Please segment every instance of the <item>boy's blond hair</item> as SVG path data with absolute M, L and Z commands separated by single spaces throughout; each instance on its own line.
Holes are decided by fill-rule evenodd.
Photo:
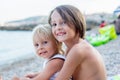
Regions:
M 33 34 L 32 39 L 33 37 L 33 43 L 34 41 L 35 36 L 36 36 L 41 39 L 46 39 L 53 40 L 56 44 L 57 52 L 61 54 L 65 53 L 64 52 L 62 49 L 62 43 L 56 40 L 53 35 L 52 32 L 52 28 L 48 25 L 40 25 L 36 26 L 33 30 Z

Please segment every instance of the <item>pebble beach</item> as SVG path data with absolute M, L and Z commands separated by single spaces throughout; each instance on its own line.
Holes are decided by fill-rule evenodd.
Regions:
M 2 75 L 3 79 L 4 80 L 11 80 L 14 74 L 15 75 L 22 76 L 27 73 L 32 72 L 37 72 L 41 70 L 42 70 L 42 66 L 44 59 L 40 58 L 39 58 L 36 56 L 31 56 L 29 57 L 28 57 L 19 61 L 9 64 L 3 65 L 5 66 L 0 67 L 0 75 Z M 102 55 L 107 71 L 107 75 L 108 77 L 113 76 L 119 74 L 120 74 L 120 34 L 117 38 L 117 39 L 112 40 L 105 44 L 97 47 L 95 47 L 100 53 Z M 88 34 L 91 33 L 95 33 L 99 30 L 95 29 L 93 29 L 87 32 Z M 35 54 L 34 52 L 33 54 Z

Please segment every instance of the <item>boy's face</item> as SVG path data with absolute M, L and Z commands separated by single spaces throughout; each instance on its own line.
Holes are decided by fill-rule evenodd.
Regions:
M 54 55 L 55 53 L 56 55 L 57 48 L 56 50 L 57 47 L 54 41 L 50 39 L 46 39 L 45 37 L 43 38 L 42 39 L 37 36 L 35 37 L 33 42 L 36 53 L 39 57 L 47 58 L 48 59 Z
M 69 26 L 66 22 L 66 20 L 65 22 L 57 11 L 54 11 L 51 16 L 51 22 L 52 28 L 52 32 L 54 36 L 58 41 L 63 42 L 67 42 L 72 39 L 74 39 L 75 35 L 75 30 L 73 28 L 75 27 L 73 25 Z

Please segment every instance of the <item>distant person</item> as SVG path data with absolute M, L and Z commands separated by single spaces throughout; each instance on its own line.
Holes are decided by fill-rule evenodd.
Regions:
M 114 22 L 116 33 L 118 35 L 120 35 L 120 14 L 118 17 Z
M 33 31 L 33 43 L 36 53 L 39 57 L 42 57 L 46 59 L 44 69 L 40 72 L 26 75 L 26 76 L 20 78 L 16 76 L 12 79 L 15 80 L 54 80 L 54 79 L 58 73 L 61 69 L 63 65 L 65 58 L 62 53 L 63 53 L 62 46 L 61 42 L 58 42 L 53 36 L 51 31 L 52 31 L 50 26 L 40 26 L 40 25 L 36 27 L 35 28 Z
M 58 6 L 52 10 L 49 16 L 49 24 L 50 24 L 52 28 L 52 32 L 54 36 L 59 42 L 63 42 L 67 47 L 66 48 L 66 54 L 65 52 L 66 58 L 62 68 L 59 73 L 58 76 L 56 76 L 55 80 L 69 80 L 69 78 L 72 74 L 73 78 L 73 80 L 106 80 L 106 70 L 104 62 L 100 53 L 90 44 L 85 40 L 84 41 L 86 26 L 86 22 L 84 17 L 78 8 L 75 7 L 71 5 L 60 5 L 62 6 Z
M 100 26 L 99 24 L 100 28 L 102 28 L 108 24 L 103 20 L 102 19 Z

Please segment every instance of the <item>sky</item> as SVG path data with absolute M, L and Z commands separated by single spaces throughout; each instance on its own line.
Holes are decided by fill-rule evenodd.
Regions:
M 100 13 L 104 12 L 107 13 L 113 13 L 113 12 L 120 4 L 120 0 L 0 0 L 0 24 L 1 24 L 8 21 L 17 20 L 26 18 L 34 16 L 42 16 L 40 15 L 45 16 L 43 15 L 48 16 L 51 10 L 57 6 L 61 5 L 66 4 L 74 5 L 75 7 L 79 8 L 81 12 L 85 14 Z

